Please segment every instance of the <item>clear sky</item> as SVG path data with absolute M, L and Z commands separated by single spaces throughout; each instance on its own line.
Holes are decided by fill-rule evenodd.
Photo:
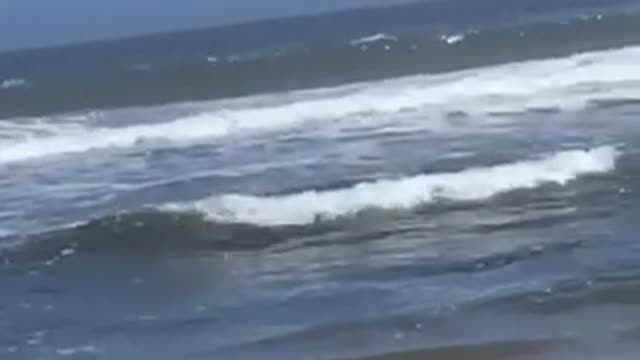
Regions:
M 180 29 L 200 27 L 247 21 L 260 18 L 269 18 L 336 10 L 352 7 L 359 7 L 410 2 L 412 0 L 0 0 L 0 51 L 13 49 L 46 46 L 71 42 L 85 41 Z

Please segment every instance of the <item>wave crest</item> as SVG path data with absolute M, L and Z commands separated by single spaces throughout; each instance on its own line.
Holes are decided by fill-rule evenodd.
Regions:
M 351 123 L 356 127 L 365 115 L 368 123 L 386 124 L 393 115 L 410 111 L 421 112 L 413 126 L 436 132 L 455 129 L 455 122 L 449 120 L 448 114 L 464 112 L 479 126 L 491 126 L 490 114 L 510 113 L 517 114 L 533 109 L 581 110 L 597 101 L 635 100 L 640 97 L 638 62 L 640 58 L 640 46 L 580 54 L 562 58 L 520 62 L 435 75 L 422 75 L 286 94 L 269 95 L 275 101 L 265 104 L 264 97 L 245 98 L 240 107 L 227 107 L 224 102 L 200 104 L 198 112 L 165 122 L 129 125 L 122 127 L 99 127 L 83 124 L 73 131 L 62 128 L 46 135 L 36 134 L 0 141 L 0 164 L 25 161 L 31 159 L 70 153 L 81 153 L 95 149 L 126 148 L 134 147 L 160 139 L 159 146 L 171 146 L 214 138 L 270 132 L 300 127 L 310 123 L 324 123 L 330 125 L 337 123 Z M 46 128 L 61 122 L 50 120 Z M 158 108 L 144 109 L 152 113 Z M 0 137 L 5 134 L 0 128 Z
M 362 37 L 351 41 L 350 44 L 353 46 L 359 46 L 378 42 L 382 41 L 391 42 L 395 42 L 399 39 L 395 36 L 382 33 L 378 33 L 376 34 Z
M 528 189 L 547 183 L 564 184 L 582 175 L 607 172 L 613 170 L 619 153 L 613 146 L 604 146 L 588 150 L 574 150 L 559 152 L 544 158 L 488 167 L 479 167 L 451 173 L 428 174 L 392 180 L 383 180 L 361 183 L 349 188 L 326 191 L 316 191 L 312 190 L 283 196 L 255 196 L 235 194 L 216 196 L 188 204 L 169 204 L 161 207 L 166 210 L 177 211 L 198 212 L 215 221 L 243 223 L 267 226 L 302 225 L 356 214 L 369 208 L 390 209 L 409 209 L 443 199 L 458 201 L 472 201 L 486 199 L 498 194 L 518 189 Z

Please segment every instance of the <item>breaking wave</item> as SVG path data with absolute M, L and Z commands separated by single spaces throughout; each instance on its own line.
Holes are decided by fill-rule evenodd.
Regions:
M 535 159 L 487 167 L 476 167 L 456 172 L 428 174 L 402 178 L 359 183 L 351 187 L 321 191 L 312 190 L 275 196 L 258 196 L 231 194 L 210 197 L 194 202 L 165 204 L 103 216 L 34 234 L 1 233 L 0 259 L 11 263 L 34 262 L 53 263 L 79 252 L 116 253 L 139 253 L 143 254 L 200 251 L 249 251 L 263 249 L 293 240 L 302 241 L 343 228 L 345 220 L 369 209 L 401 211 L 446 200 L 456 202 L 489 200 L 493 196 L 519 189 L 529 189 L 547 184 L 565 185 L 583 175 L 609 172 L 615 168 L 619 152 L 612 145 L 585 150 L 566 150 Z M 386 232 L 382 229 L 368 229 L 367 238 L 378 236 Z
M 138 124 L 120 127 L 103 127 L 88 125 L 68 132 L 64 128 L 44 135 L 39 133 L 0 141 L 0 163 L 18 162 L 36 158 L 71 153 L 80 153 L 95 149 L 130 148 L 152 140 L 161 140 L 161 146 L 250 133 L 274 131 L 302 126 L 311 122 L 324 124 L 341 123 L 361 124 L 364 117 L 367 125 L 389 122 L 390 115 L 417 112 L 421 115 L 413 117 L 414 125 L 432 131 L 448 131 L 457 124 L 446 115 L 453 112 L 468 114 L 471 122 L 480 126 L 490 126 L 491 122 L 487 120 L 492 114 L 515 114 L 537 109 L 579 110 L 596 102 L 640 99 L 640 46 L 580 54 L 562 58 L 519 62 L 436 75 L 423 75 L 284 94 L 270 94 L 267 101 L 261 96 L 246 98 L 242 106 L 230 108 L 219 102 L 200 106 L 198 113 L 162 123 Z M 0 129 L 0 139 L 6 137 Z M 156 111 L 152 108 L 145 111 Z
M 463 42 L 467 36 L 463 33 L 456 33 L 454 34 L 442 35 L 440 38 L 442 41 L 449 45 L 457 44 Z
M 472 201 L 486 199 L 498 194 L 518 189 L 532 188 L 547 183 L 564 185 L 582 175 L 608 172 L 614 169 L 618 153 L 614 147 L 605 146 L 587 150 L 574 150 L 559 152 L 544 158 L 488 167 L 479 167 L 451 173 L 428 174 L 391 180 L 383 180 L 361 183 L 349 188 L 325 191 L 308 191 L 280 196 L 256 196 L 233 194 L 211 197 L 194 203 L 182 204 L 169 204 L 162 207 L 163 210 L 192 212 L 202 213 L 211 220 L 218 222 L 254 224 L 264 226 L 303 225 L 353 215 L 369 208 L 388 209 L 408 209 L 442 199 L 458 201 Z

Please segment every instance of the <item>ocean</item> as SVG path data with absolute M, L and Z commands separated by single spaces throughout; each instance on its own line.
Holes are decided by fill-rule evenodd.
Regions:
M 628 0 L 435 0 L 413 4 L 307 16 L 85 44 L 0 53 L 0 360 L 54 359 L 389 360 L 397 359 L 488 360 L 636 359 L 640 345 L 640 224 L 640 95 L 640 3 Z

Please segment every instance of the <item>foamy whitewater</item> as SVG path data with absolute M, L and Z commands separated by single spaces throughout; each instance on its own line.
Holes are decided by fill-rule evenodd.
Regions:
M 362 183 L 350 188 L 327 191 L 310 191 L 282 196 L 263 197 L 232 194 L 210 198 L 187 205 L 171 204 L 161 207 L 167 210 L 197 211 L 218 222 L 235 222 L 269 226 L 310 224 L 317 221 L 331 220 L 344 216 L 350 216 L 369 208 L 390 209 L 409 209 L 443 199 L 462 201 L 482 200 L 511 190 L 532 188 L 547 183 L 562 185 L 580 176 L 611 171 L 615 168 L 615 163 L 618 153 L 614 147 L 605 146 L 585 151 L 577 150 L 560 152 L 538 160 L 525 161 L 484 168 L 472 168 L 454 173 L 428 174 L 391 180 L 381 180 L 369 183 Z
M 353 46 L 359 46 L 372 43 L 383 41 L 388 41 L 395 42 L 399 39 L 395 36 L 382 33 L 372 35 L 363 37 L 358 39 L 353 40 L 349 43 Z
M 28 81 L 27 81 L 23 79 L 15 78 L 11 78 L 9 79 L 3 80 L 0 84 L 0 88 L 3 89 L 9 89 L 23 87 L 28 87 L 29 85 Z
M 460 43 L 465 40 L 466 35 L 461 33 L 457 34 L 442 35 L 441 38 L 442 41 L 449 45 Z
M 361 121 L 361 116 L 368 116 L 367 126 L 392 114 L 410 111 L 424 114 L 414 123 L 418 127 L 434 131 L 450 131 L 455 128 L 454 122 L 447 120 L 450 113 L 462 112 L 476 121 L 486 121 L 487 115 L 499 113 L 515 113 L 539 109 L 554 109 L 572 111 L 582 109 L 595 101 L 640 98 L 640 46 L 622 49 L 581 54 L 559 59 L 528 61 L 439 75 L 425 75 L 349 86 L 345 88 L 324 89 L 303 92 L 295 102 L 284 101 L 270 106 L 211 110 L 163 123 L 110 128 L 88 126 L 73 131 L 41 136 L 36 134 L 16 139 L 0 140 L 0 163 L 18 162 L 40 157 L 88 151 L 94 149 L 123 148 L 134 147 L 152 140 L 161 140 L 169 143 L 164 146 L 236 135 L 279 131 L 312 123 L 328 125 Z M 211 108 L 218 108 L 213 102 Z

